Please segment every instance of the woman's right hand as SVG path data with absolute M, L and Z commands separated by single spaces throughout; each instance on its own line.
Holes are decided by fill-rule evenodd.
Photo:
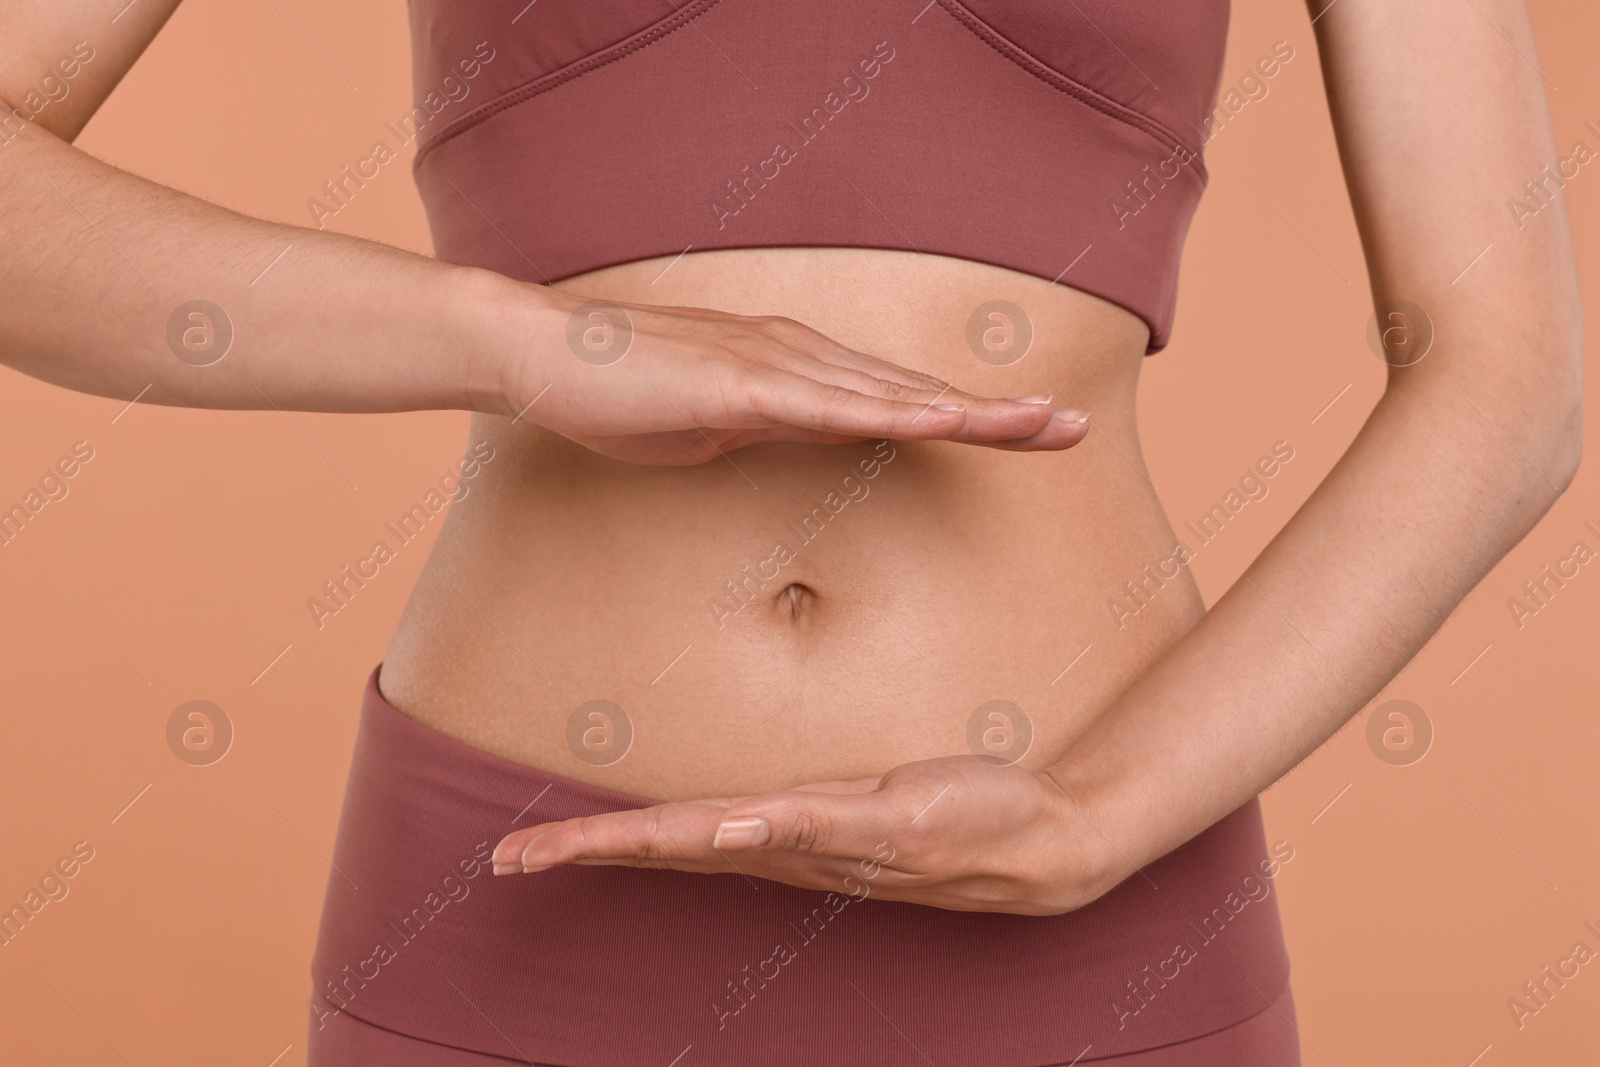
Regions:
M 536 422 L 603 455 L 639 464 L 692 465 L 765 440 L 841 445 L 883 438 L 903 440 L 950 440 L 1014 450 L 1061 450 L 1077 444 L 1087 433 L 1087 418 L 1074 410 L 1053 408 L 1047 396 L 998 400 L 965 393 L 938 379 L 853 350 L 796 321 L 781 317 L 748 317 L 709 309 L 596 301 L 540 286 L 545 326 L 507 369 L 503 391 L 507 415 Z

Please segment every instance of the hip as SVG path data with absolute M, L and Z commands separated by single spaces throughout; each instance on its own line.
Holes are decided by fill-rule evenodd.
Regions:
M 527 877 L 494 879 L 484 863 L 496 838 L 520 825 L 649 804 L 648 800 L 509 762 L 426 729 L 382 701 L 375 672 L 369 679 L 313 970 L 311 1063 L 360 1062 L 355 1050 L 437 1047 L 561 1067 L 672 1062 L 689 1048 L 701 1064 L 989 1063 L 1027 1067 L 1139 1053 L 1231 1030 L 1232 1048 L 1277 1051 L 1231 1061 L 1293 1065 L 1293 1037 L 1274 1018 L 1286 1018 L 1288 972 L 1272 879 L 1294 852 L 1281 842 L 1268 849 L 1255 800 L 1077 912 L 1043 917 L 948 911 L 872 899 L 870 879 L 828 894 L 740 876 L 570 865 Z M 416 1063 L 456 1063 L 417 1051 Z

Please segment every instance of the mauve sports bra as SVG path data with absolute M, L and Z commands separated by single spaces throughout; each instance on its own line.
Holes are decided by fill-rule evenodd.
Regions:
M 1216 101 L 1229 12 L 1225 0 L 571 0 L 411 0 L 416 108 L 406 125 L 419 142 L 414 168 L 439 258 L 546 283 L 621 262 L 698 250 L 772 246 L 846 246 L 938 253 L 1011 268 L 1095 294 L 1138 315 L 1150 327 L 1149 353 L 1170 338 L 1182 244 L 1206 180 L 1200 132 Z

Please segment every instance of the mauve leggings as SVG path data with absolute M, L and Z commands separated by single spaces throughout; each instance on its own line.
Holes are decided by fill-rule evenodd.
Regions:
M 757 878 L 569 865 L 533 875 L 493 878 L 486 862 L 494 843 L 514 826 L 653 803 L 523 766 L 464 745 L 405 717 L 379 696 L 376 669 L 369 677 L 313 968 L 309 1066 L 476 1067 L 518 1063 L 547 1067 L 825 1067 L 918 1065 L 1179 1067 L 1297 1067 L 1300 1063 L 1288 972 L 1258 805 L 1253 801 L 1083 909 L 1051 918 L 967 913 L 804 890 Z

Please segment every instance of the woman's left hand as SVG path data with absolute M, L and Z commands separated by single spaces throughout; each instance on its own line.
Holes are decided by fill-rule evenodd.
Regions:
M 920 761 L 897 767 L 877 779 L 817 783 L 757 796 L 686 801 L 542 824 L 507 835 L 494 850 L 495 874 L 535 872 L 566 863 L 676 869 L 699 873 L 739 873 L 803 887 L 960 910 L 1042 915 L 1073 911 L 1103 894 L 1132 871 L 1051 771 L 1033 772 L 970 755 Z

